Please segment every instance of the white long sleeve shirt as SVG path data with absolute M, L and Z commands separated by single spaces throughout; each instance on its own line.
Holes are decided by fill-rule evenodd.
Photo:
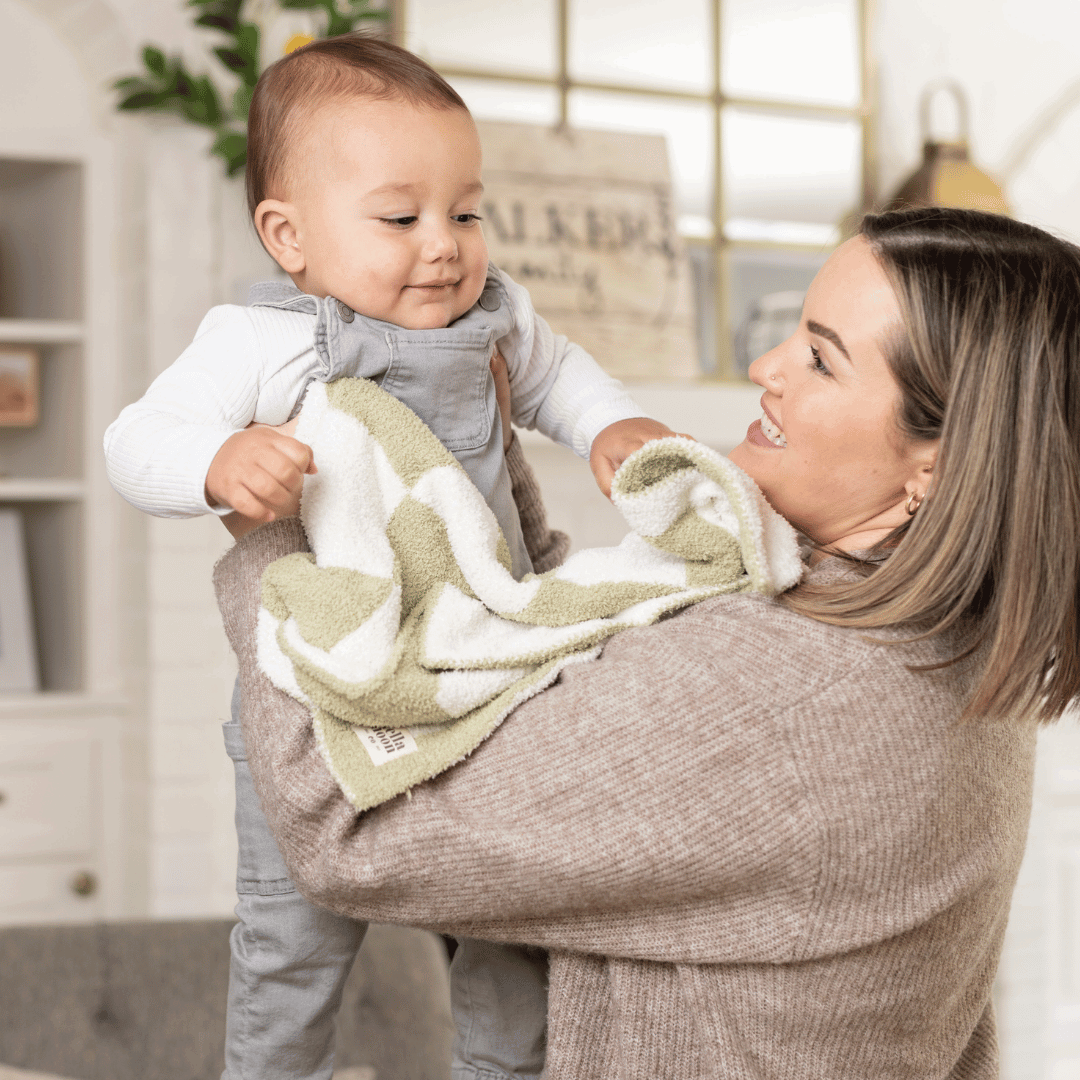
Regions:
M 314 345 L 315 314 L 264 306 L 223 305 L 210 309 L 185 352 L 152 383 L 141 399 L 125 408 L 105 433 L 104 444 L 108 476 L 115 489 L 132 505 L 155 516 L 182 517 L 228 512 L 229 508 L 209 506 L 205 497 L 205 480 L 210 464 L 225 440 L 252 422 L 281 425 L 293 415 L 319 363 Z M 496 270 L 509 294 L 514 327 L 497 342 L 508 367 L 514 424 L 536 429 L 585 458 L 595 436 L 613 422 L 643 415 L 621 384 L 606 374 L 582 348 L 556 335 L 533 308 L 527 290 Z

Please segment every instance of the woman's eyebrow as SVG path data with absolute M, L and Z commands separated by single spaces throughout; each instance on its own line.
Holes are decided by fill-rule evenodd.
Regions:
M 830 341 L 850 362 L 851 358 L 839 335 L 833 330 L 823 325 L 812 320 L 808 320 L 807 325 L 809 332 Z

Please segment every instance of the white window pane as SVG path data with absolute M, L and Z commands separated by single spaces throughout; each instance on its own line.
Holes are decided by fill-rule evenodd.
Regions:
M 735 372 L 745 375 L 751 362 L 788 338 L 799 325 L 803 297 L 811 281 L 825 261 L 826 255 L 776 250 L 734 250 L 729 253 L 729 311 Z
M 569 37 L 569 64 L 571 77 L 584 81 L 640 85 L 708 92 L 713 84 L 709 44 L 711 37 L 711 0 L 667 0 L 660 9 L 654 0 L 570 0 Z
M 856 121 L 808 120 L 766 115 L 731 108 L 724 111 L 722 149 L 725 189 L 725 233 L 731 239 L 803 244 L 835 244 L 840 219 L 857 208 L 860 198 L 861 128 Z
M 555 88 L 492 80 L 454 77 L 448 80 L 461 96 L 476 119 L 504 120 L 553 126 L 558 122 L 558 96 Z
M 860 95 L 860 61 L 856 0 L 722 0 L 723 49 L 721 66 L 723 89 L 728 95 L 851 106 L 858 104 Z
M 569 101 L 569 122 L 572 127 L 656 133 L 666 135 L 677 211 L 681 215 L 692 215 L 707 218 L 711 212 L 711 196 L 714 171 L 712 109 L 704 104 L 671 102 L 630 94 L 576 91 L 571 93 Z
M 436 66 L 467 67 L 554 77 L 557 61 L 554 0 L 534 0 L 528 4 L 502 0 L 408 0 L 406 11 L 406 46 Z

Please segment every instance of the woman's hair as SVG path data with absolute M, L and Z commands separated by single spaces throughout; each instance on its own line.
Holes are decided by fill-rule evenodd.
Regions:
M 914 517 L 882 542 L 868 560 L 856 560 L 863 576 L 845 585 L 803 585 L 785 598 L 786 605 L 825 622 L 861 628 L 907 627 L 915 640 L 962 628 L 960 653 L 940 666 L 948 666 L 978 650 L 987 660 L 964 716 L 1004 716 L 1033 711 L 1044 721 L 1058 717 L 1080 691 L 1080 248 L 1029 225 L 987 213 L 949 209 L 920 209 L 867 216 L 860 229 L 890 278 L 899 301 L 905 331 L 886 344 L 887 359 L 900 390 L 897 424 L 901 436 L 914 441 L 941 440 L 929 491 Z
M 254 90 L 248 116 L 246 190 L 249 213 L 253 216 L 258 203 L 280 192 L 291 146 L 313 110 L 329 101 L 356 98 L 380 100 L 400 99 L 414 105 L 469 111 L 464 102 L 451 85 L 420 58 L 402 48 L 359 32 L 355 32 L 312 42 L 278 60 L 263 72 Z

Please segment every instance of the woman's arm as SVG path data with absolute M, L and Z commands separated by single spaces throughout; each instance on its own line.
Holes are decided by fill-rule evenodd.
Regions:
M 307 709 L 272 686 L 257 668 L 255 658 L 259 578 L 267 563 L 305 543 L 296 518 L 261 528 L 239 542 L 217 567 L 216 582 L 227 631 L 240 662 L 244 733 L 255 783 L 291 874 L 309 898 L 345 914 L 483 937 L 618 955 L 694 960 L 741 956 L 771 961 L 790 957 L 818 866 L 813 827 L 804 810 L 800 780 L 773 723 L 756 705 L 717 691 L 712 621 L 704 614 L 617 636 L 600 661 L 567 669 L 560 683 L 517 710 L 469 759 L 411 793 L 358 817 L 322 763 Z M 748 945 L 747 926 L 760 918 L 765 900 L 786 912 L 769 942 Z
M 959 905 L 976 905 L 987 919 L 997 919 L 1019 862 L 1030 795 L 1033 726 L 956 722 L 969 688 L 964 666 L 924 676 L 906 665 L 939 663 L 949 643 L 881 647 L 859 634 L 808 620 L 758 597 L 722 597 L 609 641 L 599 661 L 568 667 L 555 685 L 519 707 L 466 761 L 376 809 L 358 816 L 324 766 L 306 708 L 271 685 L 255 664 L 261 571 L 276 557 L 307 547 L 297 519 L 260 527 L 237 544 L 216 569 L 215 582 L 229 638 L 239 658 L 244 735 L 255 784 L 291 875 L 310 899 L 348 915 L 481 937 L 619 957 L 716 963 L 804 961 L 899 937 Z

